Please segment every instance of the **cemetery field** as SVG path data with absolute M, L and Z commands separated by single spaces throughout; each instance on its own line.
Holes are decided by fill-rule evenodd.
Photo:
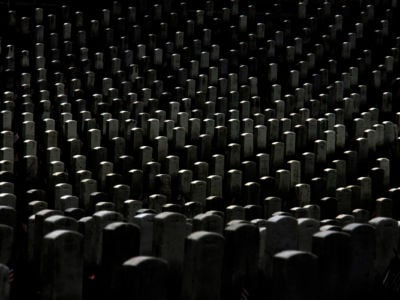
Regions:
M 2 1 L 0 5 L 0 300 L 315 300 L 400 299 L 400 9 L 400 0 L 273 0 L 216 0 L 28 1 Z

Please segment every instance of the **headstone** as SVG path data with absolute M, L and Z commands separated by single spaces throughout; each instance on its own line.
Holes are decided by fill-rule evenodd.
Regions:
M 101 262 L 102 255 L 103 239 L 103 229 L 109 224 L 114 222 L 123 221 L 123 216 L 119 213 L 113 211 L 109 211 L 104 210 L 93 213 L 93 217 L 95 222 L 95 231 L 93 235 L 95 236 L 95 245 L 96 243 L 95 250 L 95 261 L 98 266 Z
M 380 278 L 383 276 L 391 260 L 394 256 L 398 248 L 399 230 L 398 224 L 394 219 L 383 217 L 378 217 L 371 219 L 368 223 L 375 228 L 376 248 L 376 256 L 374 266 L 375 270 Z
M 84 217 L 78 220 L 78 230 L 83 236 L 83 257 L 85 266 L 89 267 L 94 267 L 96 260 L 96 254 L 97 248 L 95 231 L 96 229 L 96 224 L 94 218 L 90 216 Z
M 14 238 L 14 231 L 13 227 L 7 225 L 1 224 L 0 225 L 0 264 L 3 264 L 8 265 L 10 261 L 12 254 L 13 250 Z
M 184 215 L 177 213 L 167 212 L 163 212 L 155 216 L 153 228 L 153 254 L 167 260 L 170 266 L 170 274 L 169 278 L 172 289 L 171 293 L 175 295 L 180 292 L 180 285 L 182 273 L 184 250 L 184 242 L 186 235 L 186 221 Z
M 43 299 L 64 299 L 69 298 L 78 299 L 82 299 L 83 295 L 83 289 L 82 285 L 83 279 L 83 260 L 82 235 L 76 232 L 65 230 L 57 230 L 45 235 L 43 242 L 43 246 L 41 272 L 41 278 L 43 279 L 42 292 Z
M 343 231 L 351 235 L 351 252 L 352 262 L 349 279 L 351 287 L 349 297 L 369 297 L 373 291 L 373 287 L 375 278 L 374 262 L 376 255 L 376 240 L 375 231 L 372 226 L 367 224 L 352 223 L 344 226 Z
M 298 226 L 297 224 L 298 230 L 298 249 L 301 251 L 307 251 L 311 252 L 312 250 L 312 245 L 313 235 L 319 231 L 319 227 L 320 227 L 319 221 L 311 218 L 300 218 L 297 220 Z
M 376 199 L 376 215 L 379 217 L 383 217 L 392 218 L 392 199 L 388 198 L 381 197 L 381 198 Z
M 103 229 L 102 262 L 101 267 L 102 271 L 100 280 L 104 285 L 106 294 L 110 295 L 118 295 L 120 287 L 119 284 L 119 279 L 123 262 L 132 257 L 139 255 L 140 241 L 140 227 L 134 224 L 121 222 L 112 222 Z
M 160 300 L 167 300 L 168 280 L 168 264 L 166 260 L 159 258 L 148 256 L 136 256 L 124 262 L 122 266 L 123 269 L 121 277 L 123 294 L 129 298 L 131 297 L 138 300 L 145 300 L 149 299 Z M 154 288 L 154 283 L 157 282 L 157 288 Z
M 16 209 L 17 200 L 15 195 L 10 193 L 0 193 L 0 205 L 4 206 L 8 206 L 12 208 Z
M 75 196 L 71 195 L 65 195 L 60 197 L 60 210 L 65 211 L 72 208 L 79 208 L 79 198 Z
M 274 291 L 275 299 L 318 299 L 317 297 L 316 288 L 318 275 L 318 260 L 317 256 L 309 252 L 293 250 L 287 250 L 275 254 L 273 262 L 273 273 Z
M 154 219 L 155 215 L 150 213 L 144 213 L 136 215 L 133 219 L 133 222 L 139 226 L 140 230 L 140 252 L 139 250 L 140 255 L 150 255 L 154 252 L 152 251 L 153 247 L 153 235 Z
M 137 212 L 137 211 L 143 207 L 143 202 L 136 200 L 129 199 L 124 201 L 124 213 L 125 221 L 129 223 L 132 223 Z
M 64 229 L 66 230 L 77 231 L 78 229 L 78 224 L 76 220 L 70 217 L 68 217 L 60 215 L 54 215 L 48 217 L 44 219 L 42 232 L 43 236 L 44 236 L 53 231 L 58 230 Z
M 225 247 L 224 272 L 223 279 L 224 277 L 223 288 L 223 299 L 239 299 L 244 288 L 250 297 L 255 293 L 255 289 L 257 285 L 258 254 L 259 250 L 259 235 L 258 228 L 254 225 L 247 223 L 242 223 L 238 222 L 225 227 L 224 234 L 226 240 Z
M 332 299 L 345 298 L 350 287 L 348 282 L 350 270 L 351 260 L 350 235 L 345 233 L 328 230 L 316 233 L 313 237 L 313 248 L 312 252 L 317 255 L 319 259 L 318 270 L 318 298 L 322 299 Z
M 267 267 L 266 274 L 267 278 L 271 278 L 273 256 L 277 253 L 284 250 L 293 250 L 297 249 L 298 245 L 298 240 L 297 221 L 294 217 L 282 216 L 273 216 L 267 220 L 267 230 L 266 234 L 267 238 L 266 245 L 266 263 Z
M 0 264 L 0 299 L 9 300 L 10 295 L 10 291 L 9 272 L 10 271 L 9 269 L 6 265 L 2 264 Z
M 281 210 L 282 208 L 282 202 L 281 198 L 277 197 L 267 197 L 264 201 L 264 217 L 266 218 L 270 218 L 272 215 L 274 213 Z
M 215 214 L 197 214 L 193 219 L 193 232 L 200 231 L 206 231 L 218 233 L 222 234 L 224 226 L 224 222 L 222 218 L 219 216 Z
M 185 250 L 182 294 L 181 299 L 221 299 L 222 274 L 224 258 L 224 239 L 222 235 L 204 231 L 197 231 L 187 237 L 185 243 Z

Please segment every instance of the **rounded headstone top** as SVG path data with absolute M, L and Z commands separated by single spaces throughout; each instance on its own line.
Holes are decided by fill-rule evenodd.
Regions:
M 165 260 L 158 257 L 148 256 L 137 256 L 132 258 L 131 258 L 124 262 L 123 265 L 124 266 L 131 266 L 133 267 L 145 264 L 156 264 L 168 266 L 168 262 Z

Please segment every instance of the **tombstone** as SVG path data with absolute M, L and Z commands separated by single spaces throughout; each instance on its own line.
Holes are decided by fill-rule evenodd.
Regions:
M 113 202 L 115 205 L 116 211 L 122 213 L 124 210 L 124 202 L 129 199 L 130 195 L 130 186 L 128 185 L 122 184 L 118 184 L 113 186 L 112 193 Z
M 202 231 L 206 231 L 213 232 L 221 234 L 223 233 L 224 223 L 223 218 L 215 214 L 197 214 L 193 219 L 193 232 Z
M 0 264 L 8 265 L 9 262 L 12 256 L 13 247 L 14 239 L 14 231 L 13 227 L 7 225 L 1 224 L 0 225 Z
M 184 251 L 184 242 L 186 235 L 186 221 L 184 215 L 177 213 L 167 212 L 163 212 L 156 215 L 154 219 L 153 232 L 153 254 L 167 260 L 170 266 L 169 273 L 170 271 L 169 281 L 172 286 L 170 291 L 171 295 L 175 295 L 180 292 L 180 288 L 182 272 Z
M 190 199 L 192 202 L 196 202 L 200 204 L 204 207 L 207 194 L 207 183 L 203 180 L 195 180 L 190 183 Z
M 125 261 L 122 265 L 122 275 L 121 273 L 122 294 L 129 298 L 140 300 L 154 299 L 155 300 L 167 300 L 168 284 L 168 264 L 166 260 L 160 258 L 148 256 L 137 256 Z M 154 283 L 157 282 L 157 288 L 154 288 Z
M 223 286 L 223 299 L 239 299 L 239 298 L 244 288 L 250 296 L 256 294 L 257 280 L 258 259 L 259 247 L 259 235 L 258 228 L 254 225 L 247 223 L 238 223 L 240 222 L 226 226 L 224 233 L 226 242 L 225 244 Z
M 72 208 L 79 208 L 79 198 L 75 196 L 71 195 L 65 195 L 60 197 L 60 210 L 65 211 Z
M 123 208 L 124 214 L 123 214 L 127 223 L 132 223 L 137 211 L 143 207 L 143 202 L 136 200 L 129 199 L 124 201 L 124 210 Z
M 29 260 L 35 260 L 39 261 L 42 247 L 42 243 L 44 234 L 44 223 L 45 219 L 51 216 L 58 215 L 62 215 L 61 211 L 46 209 L 38 212 L 34 215 L 32 219 L 32 223 L 28 224 L 28 254 Z
M 318 292 L 318 298 L 323 299 L 344 299 L 348 293 L 349 287 L 349 281 L 348 283 L 351 261 L 350 234 L 339 232 L 329 230 L 316 233 L 313 237 L 313 247 L 312 252 L 319 257 L 318 272 L 319 285 Z
M 95 233 L 94 231 L 95 240 L 96 248 L 95 246 L 96 251 L 95 256 L 95 261 L 96 265 L 100 265 L 102 256 L 103 236 L 103 229 L 109 224 L 115 222 L 121 221 L 123 220 L 123 216 L 119 213 L 112 211 L 107 211 L 103 210 L 94 213 L 93 216 L 95 223 Z
M 311 218 L 318 220 L 320 220 L 320 208 L 319 206 L 314 204 L 310 204 L 310 205 L 303 206 L 308 210 L 308 217 Z
M 80 181 L 80 193 L 79 198 L 81 202 L 80 207 L 84 208 L 86 211 L 90 209 L 90 194 L 97 191 L 97 181 L 93 179 L 84 179 Z
M 288 250 L 282 251 L 274 255 L 273 264 L 273 269 L 272 273 L 274 285 L 274 293 L 275 299 L 317 299 L 316 287 L 318 280 L 318 257 L 315 255 L 309 252 L 293 250 Z
M 185 216 L 190 219 L 194 218 L 197 215 L 201 213 L 202 213 L 203 209 L 201 204 L 199 202 L 195 202 L 191 201 L 184 204 L 184 208 L 183 206 Z
M 346 187 L 340 187 L 336 189 L 337 213 L 342 214 L 347 214 L 351 212 L 352 203 L 351 202 L 352 196 L 352 192 L 350 188 Z
M 102 211 L 115 211 L 115 204 L 111 202 L 103 201 L 96 203 L 95 208 L 95 212 Z
M 16 209 L 16 204 L 17 200 L 15 195 L 10 193 L 0 193 L 0 205 L 4 206 L 8 206 L 12 208 Z
M 73 208 L 68 208 L 65 210 L 64 211 L 65 216 L 73 218 L 73 219 L 78 220 L 84 217 L 85 215 L 85 214 L 84 210 L 80 208 L 72 207 Z
M 10 271 L 9 269 L 6 265 L 2 264 L 0 264 L 0 299 L 9 300 L 10 295 L 10 291 L 9 272 Z
M 185 243 L 185 251 L 182 290 L 181 299 L 221 299 L 222 276 L 224 257 L 224 237 L 220 234 L 203 231 L 197 231 L 187 237 Z
M 312 251 L 312 247 L 313 235 L 319 231 L 320 225 L 318 221 L 314 219 L 310 218 L 298 218 L 300 219 L 297 219 L 298 226 L 297 224 L 298 230 L 298 250 L 303 251 L 307 251 L 311 252 Z
M 44 219 L 43 223 L 42 236 L 44 236 L 53 231 L 58 230 L 64 229 L 66 230 L 77 231 L 78 229 L 78 224 L 76 220 L 70 217 L 68 217 L 60 215 L 53 215 Z
M 82 242 L 83 236 L 79 233 L 67 230 L 55 230 L 44 237 L 43 242 L 42 263 L 41 268 L 42 288 L 41 290 L 43 299 L 63 299 L 67 298 L 82 299 L 83 295 L 82 291 L 83 273 L 83 255 Z M 57 270 L 57 272 L 52 271 Z
M 0 182 L 0 192 L 3 193 L 9 193 L 13 194 L 15 190 L 14 187 L 14 183 L 8 182 Z
M 97 248 L 96 240 L 97 238 L 95 234 L 96 226 L 95 220 L 92 216 L 88 216 L 82 218 L 78 220 L 78 230 L 83 236 L 83 255 L 84 263 L 86 267 L 90 268 L 94 266 L 96 262 L 96 254 Z
M 250 221 L 254 219 L 258 219 L 263 217 L 263 208 L 259 205 L 247 205 L 244 207 L 245 211 L 245 219 L 249 221 Z
M 227 223 L 233 220 L 245 220 L 245 211 L 243 207 L 236 205 L 231 205 L 226 208 L 225 217 L 225 222 Z
M 351 288 L 349 291 L 349 297 L 362 297 L 368 298 L 373 291 L 373 287 L 375 278 L 374 262 L 376 255 L 376 242 L 375 231 L 372 226 L 367 224 L 352 223 L 344 226 L 343 231 L 351 235 L 351 256 L 352 263 L 349 278 Z
M 353 216 L 354 214 L 355 222 L 362 223 L 367 223 L 369 221 L 370 217 L 370 212 L 368 210 L 364 209 L 354 209 L 352 212 Z
M 72 195 L 72 187 L 70 184 L 66 183 L 59 183 L 54 186 L 54 209 L 58 210 L 62 210 L 61 200 L 61 196 L 62 197 L 66 195 Z
M 296 250 L 298 246 L 298 240 L 297 221 L 294 217 L 280 215 L 278 216 L 274 216 L 268 219 L 266 229 L 267 227 L 266 237 L 267 235 L 266 246 L 266 263 L 267 267 L 266 274 L 267 278 L 271 278 L 273 256 L 277 253 L 281 251 L 288 250 Z
M 337 216 L 336 216 L 335 220 L 339 221 L 341 227 L 345 227 L 347 225 L 355 222 L 355 217 L 353 215 L 347 214 L 341 214 Z
M 113 295 L 118 295 L 120 287 L 119 284 L 119 279 L 122 268 L 122 263 L 132 257 L 139 255 L 140 241 L 140 228 L 135 224 L 120 222 L 112 222 L 103 228 L 103 236 L 101 274 L 100 282 L 103 282 L 105 288 L 104 290 L 106 294 Z
M 394 219 L 382 217 L 378 217 L 371 219 L 368 223 L 375 228 L 376 242 L 376 256 L 374 266 L 376 272 L 378 277 L 382 278 L 391 260 L 394 256 L 398 248 L 399 230 L 398 224 Z
M 310 185 L 308 184 L 299 183 L 294 186 L 296 202 L 296 204 L 300 206 L 304 206 L 310 204 L 311 198 L 310 192 L 311 193 L 310 189 Z
M 274 213 L 281 210 L 282 208 L 282 202 L 281 198 L 275 197 L 267 197 L 264 201 L 264 217 L 267 218 L 271 217 L 273 213 Z
M 321 210 L 321 218 L 323 219 L 334 218 L 337 214 L 337 206 L 336 199 L 332 197 L 323 197 L 319 202 Z
M 392 199 L 388 198 L 381 197 L 381 198 L 376 199 L 376 215 L 379 217 L 386 217 L 391 218 L 392 216 Z
M 128 172 L 128 176 L 129 184 L 131 188 L 131 195 L 133 199 L 142 200 L 143 196 L 144 187 L 143 184 L 144 177 L 143 172 L 143 170 L 136 169 L 132 169 Z

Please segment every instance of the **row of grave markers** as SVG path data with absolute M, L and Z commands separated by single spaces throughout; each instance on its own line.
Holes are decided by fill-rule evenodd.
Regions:
M 78 220 L 63 215 L 60 211 L 44 209 L 35 214 L 30 229 L 36 235 L 33 242 L 39 242 L 37 256 L 30 264 L 39 266 L 40 271 L 33 279 L 41 288 L 42 299 L 60 299 L 67 298 L 82 299 L 83 289 L 91 284 L 84 276 L 97 265 L 96 280 L 105 295 L 116 297 L 135 296 L 139 299 L 167 299 L 181 295 L 183 299 L 238 299 L 244 288 L 253 297 L 259 297 L 266 292 L 265 285 L 272 289 L 272 283 L 279 285 L 275 292 L 277 299 L 312 298 L 343 299 L 351 294 L 367 296 L 372 292 L 377 292 L 373 285 L 377 277 L 382 280 L 392 257 L 392 251 L 398 249 L 399 237 L 398 222 L 390 218 L 380 217 L 372 219 L 367 223 L 356 222 L 349 217 L 338 217 L 336 225 L 310 218 L 295 218 L 279 214 L 267 219 L 255 219 L 248 221 L 237 219 L 231 221 L 225 226 L 222 217 L 215 211 L 195 216 L 191 225 L 183 214 L 173 212 L 153 213 L 138 213 L 132 222 L 125 222 L 122 214 L 112 211 L 103 210 Z M 12 240 L 12 226 L 1 225 L 2 240 L 6 242 Z M 2 254 L 11 257 L 11 250 L 3 246 Z M 6 284 L 8 267 L 3 266 L 2 272 Z M 5 284 L 2 292 L 7 293 Z

